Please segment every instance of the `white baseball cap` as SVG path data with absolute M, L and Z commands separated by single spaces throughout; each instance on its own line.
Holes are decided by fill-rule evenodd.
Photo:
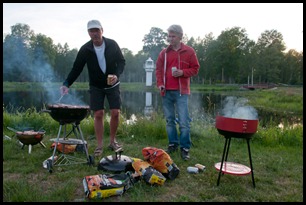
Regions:
M 90 20 L 87 25 L 87 28 L 88 30 L 94 28 L 98 28 L 102 30 L 102 28 L 101 23 L 97 20 Z

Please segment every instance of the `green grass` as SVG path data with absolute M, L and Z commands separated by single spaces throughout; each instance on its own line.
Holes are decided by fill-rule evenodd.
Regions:
M 258 107 L 262 105 L 265 109 L 269 109 L 273 101 L 274 112 L 278 115 L 271 115 L 271 119 L 263 125 L 260 121 L 257 131 L 250 141 L 256 188 L 253 188 L 251 175 L 242 176 L 222 175 L 219 186 L 217 186 L 218 172 L 213 165 L 221 160 L 225 138 L 214 128 L 214 119 L 198 120 L 193 120 L 191 127 L 192 146 L 190 152 L 191 158 L 188 162 L 182 160 L 178 151 L 170 156 L 180 169 L 180 173 L 176 179 L 172 180 L 167 179 L 163 186 L 150 186 L 141 180 L 121 196 L 115 196 L 103 199 L 91 200 L 85 199 L 84 190 L 82 180 L 85 176 L 106 173 L 96 168 L 101 158 L 96 158 L 93 166 L 85 164 L 58 166 L 53 167 L 53 172 L 49 173 L 42 165 L 43 161 L 51 156 L 53 152 L 50 139 L 57 137 L 59 127 L 59 123 L 52 119 L 49 113 L 39 113 L 33 107 L 23 112 L 9 113 L 3 107 L 3 202 L 74 202 L 78 201 L 103 202 L 303 202 L 303 108 L 300 102 L 301 90 L 280 89 L 268 91 L 269 90 L 243 92 L 244 96 L 248 98 L 253 105 Z M 140 116 L 136 116 L 137 120 L 134 124 L 127 123 L 125 113 L 121 113 L 120 123 L 118 131 L 118 141 L 124 145 L 124 155 L 135 158 L 142 158 L 142 148 L 151 146 L 163 149 L 167 147 L 167 136 L 165 130 L 165 122 L 161 113 L 154 113 L 150 119 Z M 36 130 L 42 128 L 47 131 L 42 142 L 46 145 L 46 149 L 39 144 L 33 146 L 31 154 L 28 153 L 28 145 L 22 149 L 14 132 L 10 131 L 6 127 L 23 127 L 25 126 L 32 127 Z M 247 145 L 244 139 L 233 138 L 231 144 L 228 160 L 249 166 Z M 85 139 L 87 141 L 89 154 L 92 155 L 96 146 L 93 125 L 93 119 L 91 115 L 81 121 L 80 125 Z M 104 152 L 103 157 L 115 154 L 106 148 L 109 142 L 109 116 L 105 122 Z M 207 170 L 198 174 L 191 174 L 186 171 L 188 166 L 193 166 L 198 163 L 205 165 Z M 282 128 L 274 122 L 280 112 L 288 118 L 292 117 L 293 121 L 284 121 Z M 74 153 L 70 154 L 86 160 L 85 153 Z M 295 106 L 289 105 L 279 110 L 282 104 L 295 104 Z M 277 100 L 282 95 L 282 101 Z M 67 132 L 71 126 L 67 125 Z
M 302 126 L 292 128 L 288 126 L 283 129 L 276 127 L 265 128 L 259 127 L 251 142 L 251 148 L 256 188 L 253 188 L 251 175 L 242 176 L 222 175 L 219 186 L 217 186 L 218 171 L 214 168 L 214 164 L 221 161 L 224 142 L 224 137 L 217 132 L 212 123 L 200 121 L 192 121 L 192 137 L 193 145 L 190 152 L 192 158 L 188 161 L 181 160 L 179 151 L 170 156 L 180 169 L 180 175 L 172 181 L 168 179 L 163 186 L 150 186 L 141 180 L 121 196 L 115 196 L 103 199 L 91 200 L 86 200 L 82 180 L 85 176 L 106 173 L 96 168 L 100 159 L 96 159 L 94 167 L 86 164 L 58 166 L 54 166 L 52 174 L 42 167 L 42 162 L 53 154 L 50 138 L 56 138 L 59 125 L 46 113 L 39 114 L 33 111 L 17 115 L 4 112 L 4 125 L 13 127 L 16 122 L 32 122 L 33 127 L 43 127 L 46 131 L 43 141 L 47 148 L 45 148 L 39 144 L 33 146 L 31 154 L 28 154 L 28 145 L 21 149 L 15 134 L 4 127 L 4 134 L 12 138 L 9 140 L 3 140 L 3 202 L 45 202 L 49 201 L 58 202 L 90 201 L 117 202 L 277 202 L 303 202 L 303 143 Z M 123 155 L 142 159 L 142 148 L 149 146 L 160 148 L 167 148 L 167 142 L 164 119 L 157 112 L 152 119 L 142 118 L 138 116 L 135 124 L 127 124 L 123 113 L 118 132 L 118 140 L 125 145 Z M 249 166 L 249 161 L 246 143 L 244 139 L 232 138 L 228 161 L 232 161 Z M 89 153 L 93 154 L 96 142 L 93 129 L 93 118 L 90 116 L 81 122 L 81 126 L 84 137 L 88 144 Z M 186 170 L 188 166 L 194 166 L 197 162 L 206 166 L 206 171 L 198 174 L 189 174 Z M 104 141 L 104 156 L 113 155 L 111 151 L 106 149 L 109 139 L 109 128 L 107 120 L 105 126 L 106 131 Z M 86 155 L 82 153 L 71 153 L 82 159 L 86 159 Z M 66 131 L 70 129 L 69 124 Z
M 242 93 L 244 94 L 248 97 L 250 104 L 260 108 L 274 112 L 282 111 L 283 112 L 288 112 L 288 114 L 293 113 L 296 115 L 299 113 L 303 113 L 303 88 L 291 88 L 279 87 L 276 89 L 268 90 L 257 90 L 250 92 Z

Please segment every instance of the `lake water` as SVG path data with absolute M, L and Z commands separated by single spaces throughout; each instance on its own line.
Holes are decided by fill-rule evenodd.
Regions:
M 152 92 L 138 91 L 140 92 L 121 91 L 122 105 L 122 112 L 125 113 L 128 119 L 132 114 L 149 116 L 153 112 L 162 112 L 162 99 L 159 92 Z M 45 108 L 44 106 L 47 104 L 53 104 L 58 100 L 60 96 L 58 92 L 56 93 L 55 97 L 50 98 L 50 94 L 48 94 L 43 91 L 16 91 L 12 92 L 3 92 L 3 106 L 10 112 L 15 112 L 18 108 L 19 112 L 29 108 L 35 107 L 38 111 Z M 192 93 L 189 98 L 189 108 L 191 117 L 196 118 L 201 118 L 206 116 L 204 115 L 209 113 L 213 115 L 217 113 L 222 106 L 222 101 L 226 96 L 220 94 L 208 93 Z M 74 92 L 70 91 L 68 95 L 64 96 L 60 102 L 69 104 L 71 103 L 66 103 L 73 98 L 73 104 L 89 104 L 89 94 L 87 90 L 75 90 Z M 107 110 L 108 106 L 107 100 L 105 104 Z

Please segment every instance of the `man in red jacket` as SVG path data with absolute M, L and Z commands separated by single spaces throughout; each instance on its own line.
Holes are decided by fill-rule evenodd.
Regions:
M 193 48 L 182 43 L 183 31 L 181 25 L 172 25 L 167 29 L 168 33 L 168 38 L 169 46 L 161 51 L 156 62 L 156 76 L 157 86 L 161 93 L 164 113 L 166 120 L 166 129 L 169 143 L 167 151 L 169 154 L 175 151 L 180 147 L 181 155 L 184 160 L 190 159 L 189 152 L 191 146 L 190 127 L 191 118 L 189 117 L 188 104 L 188 98 L 190 94 L 190 77 L 197 76 L 200 66 L 196 54 Z M 177 122 L 179 126 L 180 136 L 179 138 L 176 126 Z

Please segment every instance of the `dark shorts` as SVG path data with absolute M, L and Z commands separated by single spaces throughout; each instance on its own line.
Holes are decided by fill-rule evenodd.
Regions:
M 106 97 L 108 101 L 109 109 L 120 109 L 121 107 L 121 101 L 119 85 L 116 86 L 110 89 L 102 89 L 91 86 L 89 90 L 90 96 L 90 109 L 94 111 L 105 109 L 104 103 L 105 97 Z

